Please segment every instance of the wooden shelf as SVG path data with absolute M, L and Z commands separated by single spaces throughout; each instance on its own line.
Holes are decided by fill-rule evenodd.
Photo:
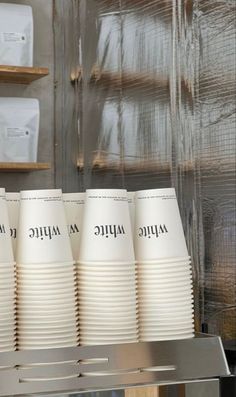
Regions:
M 30 172 L 34 171 L 47 170 L 51 168 L 51 164 L 49 163 L 16 163 L 12 162 L 6 163 L 0 162 L 0 172 Z
M 0 65 L 0 83 L 21 84 L 29 84 L 36 80 L 37 80 L 46 76 L 49 74 L 49 69 L 47 68 L 31 67 L 24 67 L 10 66 Z

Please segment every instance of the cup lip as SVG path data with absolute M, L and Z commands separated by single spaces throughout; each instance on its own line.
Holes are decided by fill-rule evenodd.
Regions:
M 140 321 L 140 328 L 145 326 L 150 326 L 150 324 L 154 324 L 154 326 L 165 326 L 168 324 L 172 324 L 179 325 L 180 323 L 182 324 L 186 324 L 193 323 L 193 325 L 195 320 L 193 315 L 191 318 L 188 317 L 184 319 L 174 319 L 174 323 L 171 317 L 171 319 L 167 318 L 169 319 L 164 318 L 160 320 L 160 319 L 153 318 L 155 319 L 146 319 L 144 325 L 142 321 L 141 319 Z
M 129 277 L 137 277 L 137 273 L 134 268 L 134 270 L 130 270 L 125 272 L 121 271 L 122 272 L 109 272 L 103 271 L 99 272 L 99 271 L 95 273 L 96 272 L 85 273 L 82 271 L 77 271 L 77 274 L 81 277 L 85 277 L 89 278 L 94 277 L 99 277 L 103 278 L 104 276 L 109 277 L 118 277 L 122 278 Z
M 18 285 L 18 292 L 23 286 L 23 290 L 26 291 L 30 290 L 35 291 L 37 290 L 35 289 L 42 290 L 47 290 L 50 285 L 50 283 L 46 284 L 43 281 L 39 283 L 35 283 L 33 286 L 33 283 L 27 284 L 24 280 L 24 282 L 18 280 L 17 287 Z M 75 290 L 77 286 L 77 282 L 76 279 L 69 282 L 64 283 L 54 283 L 54 288 L 55 288 L 57 284 L 62 284 L 62 286 L 57 289 L 59 290 L 56 291 L 52 290 L 51 293 L 56 293 L 60 290 L 67 290 L 74 286 Z
M 152 326 L 155 328 L 149 327 L 151 326 L 146 327 L 144 326 L 139 328 L 140 333 L 141 333 L 143 329 L 143 332 L 152 332 L 152 330 L 155 332 L 162 332 L 166 330 L 169 331 L 171 327 L 173 329 L 171 330 L 176 330 L 189 329 L 189 327 L 193 327 L 194 325 L 194 323 L 192 322 L 188 324 L 189 325 L 183 324 L 175 325 L 174 323 L 173 325 L 165 326 L 165 325 L 160 328 L 157 326 Z
M 63 303 L 65 301 L 66 298 L 66 303 L 68 302 L 77 301 L 77 296 L 75 295 L 71 295 L 68 300 L 66 297 L 64 300 L 63 296 L 62 299 L 57 299 L 57 297 L 53 296 L 46 297 L 43 299 L 41 299 L 41 295 L 36 295 L 38 296 L 32 295 L 28 295 L 26 296 L 17 296 L 17 302 L 19 305 L 19 302 L 28 302 L 29 300 L 29 298 L 32 302 L 32 304 L 34 304 L 40 301 L 42 302 L 42 305 L 53 302 L 55 302 L 55 305 Z
M 194 332 L 186 334 L 183 338 L 183 335 L 180 336 L 182 337 L 176 336 L 172 337 L 168 336 L 163 338 L 160 337 L 156 337 L 156 339 L 153 339 L 153 337 L 148 337 L 140 336 L 140 342 L 156 341 L 162 341 L 167 340 L 165 341 L 172 340 L 180 340 L 185 339 L 194 338 L 195 334 Z
M 97 330 L 100 332 L 100 331 L 104 331 L 109 332 L 110 330 L 113 331 L 114 329 L 118 331 L 122 330 L 122 331 L 124 330 L 128 332 L 131 332 L 128 330 L 132 330 L 136 332 L 138 329 L 138 325 L 126 326 L 120 326 L 120 327 L 116 325 L 115 327 L 111 327 L 111 325 L 108 329 L 107 327 L 109 327 L 105 325 L 104 328 L 99 328 L 102 326 L 98 324 L 94 325 L 87 325 L 85 324 L 84 326 L 80 327 L 80 332 L 89 332 L 90 330 L 94 332 Z
M 194 302 L 194 298 L 192 294 L 191 296 L 186 295 L 188 296 L 183 296 L 171 298 L 170 299 L 166 299 L 166 297 L 162 298 L 163 297 L 155 297 L 155 302 L 159 303 L 160 302 L 166 302 L 168 303 L 173 302 L 173 300 L 174 298 L 174 303 L 175 302 L 181 303 L 186 301 L 186 299 L 188 299 Z M 152 297 L 147 299 L 148 298 L 143 299 L 143 296 L 142 298 L 142 303 L 149 305 L 150 305 L 153 300 Z M 140 303 L 140 300 L 139 301 Z
M 54 334 L 50 333 L 49 336 L 41 334 L 39 338 L 36 334 L 36 336 L 26 335 L 28 336 L 22 335 L 20 337 L 21 342 L 28 341 L 32 341 L 36 340 L 40 341 L 41 339 L 44 343 L 44 340 L 59 340 L 63 339 L 63 340 L 67 339 L 72 340 L 79 338 L 78 337 L 76 332 L 72 332 L 71 334 L 67 334 L 60 336 L 55 336 Z
M 169 317 L 171 316 L 164 317 L 166 316 L 158 316 L 160 317 L 155 316 L 155 320 L 152 318 L 141 316 L 140 317 L 140 326 L 144 321 L 146 324 L 147 320 L 149 323 L 155 323 L 155 321 L 156 321 L 157 326 L 159 323 L 159 325 L 163 324 L 164 325 L 168 325 L 175 323 L 175 324 L 180 323 L 186 323 L 190 321 L 190 316 L 186 317 L 182 316 L 173 317 L 172 320 L 172 322 L 170 322 Z M 194 319 L 194 317 L 192 314 L 191 319 Z
M 4 271 L 6 266 L 7 269 L 10 265 L 11 266 L 15 267 L 16 266 L 16 262 L 14 261 L 10 261 L 12 262 L 1 262 L 0 265 L 0 269 L 1 271 L 3 267 Z
M 18 344 L 18 350 L 28 350 L 47 349 L 51 349 L 59 347 L 61 348 L 64 347 L 74 347 L 78 346 L 78 341 L 74 342 L 54 342 L 56 343 L 50 342 L 49 344 L 41 343 L 43 344 L 37 343 L 21 343 L 19 339 Z M 28 381 L 32 381 L 31 377 Z M 25 380 L 27 379 L 25 378 L 24 378 Z M 38 382 L 38 379 L 37 380 Z
M 134 301 L 129 301 L 127 302 L 126 300 L 111 302 L 110 300 L 107 302 L 106 303 L 108 307 L 115 307 L 121 305 L 123 306 L 123 304 L 125 309 L 128 306 L 133 306 L 138 304 L 137 299 L 132 300 Z M 93 302 L 86 300 L 84 301 L 86 302 L 82 302 L 82 306 L 84 303 L 84 305 L 89 306 L 94 305 L 98 305 L 98 300 L 92 301 Z M 79 301 L 78 305 L 80 306 L 81 305 L 81 301 L 79 298 L 78 302 Z M 99 304 L 104 303 L 103 301 L 101 302 L 99 302 Z
M 119 316 L 121 313 L 121 315 L 126 317 L 130 315 L 132 315 L 134 316 L 138 314 L 138 304 L 131 308 L 124 310 L 122 307 L 120 311 L 116 311 L 114 314 L 114 310 L 111 309 L 113 308 L 105 308 L 99 307 L 95 308 L 81 307 L 79 304 L 79 310 L 81 317 L 84 313 L 85 314 L 91 315 L 89 314 L 95 315 L 99 314 L 97 315 L 103 314 L 107 316 L 109 314 L 113 317 L 117 315 Z
M 59 266 L 65 265 L 63 266 L 75 265 L 76 263 L 73 259 L 73 261 L 53 262 L 46 262 L 48 263 L 42 262 L 36 262 L 32 263 L 32 262 L 23 263 L 17 262 L 17 269 L 23 268 L 21 269 L 25 270 L 23 269 L 28 269 L 28 266 L 33 267 L 33 268 L 36 266 L 40 266 L 42 270 L 45 266 L 48 270 L 48 266 L 54 265 L 53 270 L 58 266 L 61 267 Z M 30 271 L 31 269 L 31 268 L 29 269 Z M 35 270 L 40 270 L 38 269 L 37 269 Z
M 137 259 L 138 264 L 158 264 L 165 264 L 172 263 L 189 261 L 191 264 L 191 256 L 184 257 L 180 256 L 179 257 L 161 258 L 146 260 L 139 260 Z
M 145 268 L 139 266 L 137 267 L 137 271 L 139 274 L 146 275 L 159 274 L 165 274 L 174 273 L 178 274 L 179 273 L 183 273 L 187 271 L 192 271 L 192 265 L 190 264 L 183 264 L 185 265 L 181 265 L 181 267 L 176 266 L 170 267 L 160 266 L 162 267 L 156 266 L 158 267 L 153 266 Z
M 52 275 L 51 277 L 47 278 L 47 276 L 36 276 L 30 275 L 32 276 L 26 275 L 18 275 L 17 277 L 18 283 L 21 282 L 28 284 L 27 283 L 31 282 L 33 283 L 31 284 L 44 282 L 46 284 L 51 284 L 53 281 L 53 284 L 57 283 L 61 284 L 59 283 L 65 282 L 63 283 L 74 282 L 76 279 L 76 275 L 72 274 L 73 275 L 68 275 L 64 277 L 63 276 L 61 277 L 60 278 Z
M 84 265 L 90 267 L 88 266 L 94 267 L 98 265 L 103 266 L 111 266 L 120 265 L 125 266 L 129 265 L 132 266 L 137 264 L 137 261 L 108 261 L 110 260 L 104 261 L 82 261 L 78 260 L 77 263 L 78 267 L 80 265 Z
M 88 291 L 84 292 L 80 290 L 79 291 L 79 298 L 80 296 L 85 297 L 86 296 L 104 297 L 108 297 L 110 301 L 112 298 L 116 299 L 120 296 L 120 292 L 116 292 L 115 290 L 115 293 L 111 294 L 111 291 L 102 292 L 100 291 Z M 124 300 L 137 295 L 133 292 L 128 291 L 127 290 L 125 295 L 123 291 L 122 293 L 122 297 L 123 295 Z
M 180 278 L 176 280 L 173 278 L 174 279 L 169 279 L 159 280 L 158 282 L 152 281 L 152 282 L 148 280 L 147 281 L 141 280 L 138 281 L 138 287 L 142 289 L 149 287 L 148 288 L 151 293 L 154 287 L 154 290 L 158 289 L 162 289 L 162 290 L 166 288 L 170 289 L 170 287 L 179 287 L 191 285 L 192 279 L 190 276 L 189 278 L 185 277 L 186 278 L 180 279 Z
M 37 286 L 42 284 L 46 286 L 60 284 L 66 285 L 69 284 L 73 284 L 77 282 L 76 280 L 76 276 L 74 276 L 66 278 L 55 278 L 47 279 L 45 276 L 45 279 L 41 278 L 33 277 L 34 278 L 25 277 L 21 277 L 19 276 L 17 280 L 17 284 L 19 285 L 20 284 L 27 286 L 29 285 L 27 284 L 33 285 L 37 285 Z
M 82 346 L 82 343 L 93 343 L 94 347 L 98 343 L 104 342 L 104 345 L 107 345 L 114 344 L 114 342 L 119 343 L 129 343 L 133 342 L 134 343 L 138 342 L 138 336 L 137 334 L 136 338 L 126 338 L 128 337 L 120 338 L 121 337 L 117 338 L 118 337 L 112 338 L 82 338 L 81 337 L 80 342 Z
M 172 295 L 177 293 L 180 294 L 186 293 L 190 291 L 193 292 L 193 285 L 191 284 L 189 284 L 188 287 L 184 287 L 184 290 L 180 285 L 177 289 L 176 287 L 169 291 L 164 292 L 164 294 L 166 293 Z M 149 296 L 152 294 L 154 296 L 158 296 L 159 292 L 158 290 L 150 292 L 150 288 L 147 292 L 147 290 L 148 289 L 139 287 L 138 292 L 139 296 L 143 294 L 143 292 Z M 161 293 L 163 296 L 163 291 Z
M 35 324 L 42 324 L 42 323 L 46 326 L 50 325 L 52 323 L 59 322 L 59 324 L 62 322 L 66 322 L 70 321 L 77 322 L 78 318 L 78 314 L 77 316 L 72 314 L 68 315 L 58 315 L 52 316 L 51 314 L 47 314 L 49 315 L 43 316 L 39 315 L 32 317 L 32 315 L 23 316 L 21 315 L 18 316 L 18 325 L 22 323 L 22 322 L 26 324 L 28 323 L 32 324 L 32 322 Z
M 187 299 L 188 304 L 191 303 L 191 304 L 194 303 L 194 298 L 192 297 L 188 298 L 184 298 L 186 299 L 183 301 L 182 300 L 178 301 L 174 300 L 170 302 L 163 300 L 162 302 L 158 301 L 153 303 L 147 302 L 139 302 L 139 306 L 141 307 L 145 306 L 150 307 L 154 306 L 158 306 L 159 304 L 164 305 L 173 305 L 177 303 L 182 305 Z
M 23 320 L 19 319 L 18 324 L 18 328 L 19 330 L 24 329 L 35 329 L 35 328 L 40 330 L 41 329 L 45 329 L 46 326 L 47 326 L 48 329 L 55 329 L 53 328 L 60 329 L 64 328 L 63 329 L 68 327 L 68 319 L 65 324 L 66 325 L 63 325 L 61 320 L 54 320 L 46 325 L 42 324 L 41 320 L 40 322 L 35 322 L 37 321 L 33 320 L 33 323 L 28 321 L 29 320 Z M 73 328 L 75 325 L 77 330 L 79 324 L 79 320 L 77 317 L 76 321 L 73 322 Z M 65 322 L 63 319 L 63 323 Z
M 58 306 L 58 303 L 53 301 L 52 302 L 46 301 L 44 305 L 40 300 L 32 303 L 27 300 L 25 302 L 21 300 L 18 302 L 18 306 L 22 308 L 25 306 L 28 307 L 32 307 L 38 309 L 42 308 L 43 309 L 47 308 L 45 307 L 53 308 Z M 77 306 L 77 303 L 75 299 L 73 301 L 62 303 L 60 305 L 60 309 L 61 309 L 73 306 L 73 305 Z
M 65 301 L 65 299 L 74 299 L 74 297 L 77 297 L 77 293 L 75 290 L 75 293 L 68 296 L 64 296 L 64 294 L 60 295 L 58 294 L 57 296 L 56 294 L 45 297 L 46 296 L 42 297 L 41 294 L 37 295 L 31 293 L 23 294 L 19 294 L 18 292 L 16 299 L 18 300 L 16 301 L 21 301 L 25 299 L 27 299 L 25 300 L 31 299 L 32 302 L 41 300 L 42 302 L 47 301 L 54 301 L 59 304 L 57 301 L 58 299 L 61 303 L 62 300 Z
M 121 335 L 126 336 L 124 335 L 130 336 L 134 335 L 133 336 L 137 335 L 137 333 L 138 329 L 134 331 L 130 332 L 126 330 L 125 330 L 122 332 L 116 331 L 116 328 L 113 329 L 115 330 L 110 330 L 110 332 L 94 331 L 92 332 L 86 331 L 86 337 L 88 334 L 89 338 L 91 335 L 91 337 L 95 336 L 96 338 L 96 335 L 101 336 L 105 336 L 103 337 L 110 336 L 119 336 Z M 116 334 L 112 334 L 112 331 L 116 332 L 114 333 Z M 80 334 L 83 335 L 83 333 Z
M 104 286 L 104 288 L 112 286 L 117 286 L 117 287 L 122 285 L 123 286 L 132 286 L 136 285 L 137 281 L 137 279 L 125 280 L 95 280 L 82 280 L 80 277 L 79 282 L 79 286 L 84 286 L 82 287 L 91 286 L 95 286 L 99 285 L 100 286 Z

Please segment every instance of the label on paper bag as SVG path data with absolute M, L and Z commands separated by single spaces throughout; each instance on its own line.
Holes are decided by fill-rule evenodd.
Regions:
M 3 32 L 0 34 L 1 40 L 2 42 L 7 43 L 26 43 L 27 37 L 26 39 L 26 34 L 22 33 L 14 32 Z
M 6 134 L 7 138 L 26 138 L 30 136 L 30 132 L 29 130 L 25 128 L 13 127 L 6 127 Z

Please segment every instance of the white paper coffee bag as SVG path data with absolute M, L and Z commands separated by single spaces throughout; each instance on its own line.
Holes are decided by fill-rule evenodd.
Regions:
M 39 103 L 37 99 L 19 98 L 0 98 L 0 162 L 36 162 L 37 160 L 38 141 L 39 129 L 39 120 L 40 116 Z
M 29 6 L 13 4 L 0 3 L 0 65 L 27 66 L 33 66 L 33 19 L 32 8 Z

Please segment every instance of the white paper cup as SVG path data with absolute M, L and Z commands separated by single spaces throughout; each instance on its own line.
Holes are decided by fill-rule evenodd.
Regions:
M 138 262 L 165 259 L 179 257 L 187 257 L 188 255 L 183 229 L 176 197 L 175 190 L 173 189 L 155 189 L 136 192 L 136 210 L 135 245 L 136 257 Z
M 78 260 L 79 252 L 81 233 L 82 227 L 83 215 L 85 200 L 85 193 L 63 193 L 63 199 L 66 215 L 68 230 L 70 238 L 73 256 L 74 260 Z
M 5 189 L 1 188 L 0 189 L 0 266 L 1 268 L 1 263 L 13 263 L 14 261 L 13 251 L 11 239 L 10 234 L 10 228 L 8 212 L 6 200 L 5 195 Z
M 83 227 L 83 233 L 81 239 L 80 251 L 78 261 L 81 262 L 100 262 L 104 261 L 111 262 L 121 262 L 119 261 L 131 262 L 135 262 L 134 254 L 132 234 L 127 195 L 126 190 L 107 189 L 109 190 L 87 190 L 84 210 Z
M 6 199 L 8 210 L 10 229 L 10 233 L 12 241 L 13 251 L 15 256 L 16 250 L 16 241 L 17 237 L 18 221 L 19 214 L 20 200 L 20 193 L 12 193 L 6 192 Z
M 73 260 L 64 207 L 62 199 L 62 194 L 61 190 L 39 190 L 37 191 L 22 191 L 20 198 L 20 208 L 18 229 L 17 248 L 16 256 L 17 258 L 17 263 L 31 263 L 47 263 L 72 262 Z

